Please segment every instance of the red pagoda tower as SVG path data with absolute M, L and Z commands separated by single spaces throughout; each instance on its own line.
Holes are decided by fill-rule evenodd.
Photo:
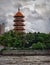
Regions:
M 25 24 L 24 26 L 24 18 L 23 20 L 24 16 L 21 12 L 19 8 L 18 7 L 18 12 L 15 14 L 14 19 L 15 17 L 14 22 L 14 31 L 19 32 L 24 32 L 25 29 L 24 28 Z

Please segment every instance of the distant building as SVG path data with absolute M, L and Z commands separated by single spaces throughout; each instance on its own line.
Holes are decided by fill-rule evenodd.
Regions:
M 1 23 L 0 25 L 0 35 L 1 33 Z
M 24 18 L 23 20 L 24 16 L 21 12 L 19 8 L 18 11 L 14 16 L 15 20 L 14 18 L 14 31 L 19 32 L 24 32 L 25 29 L 24 28 L 25 24 L 24 26 Z
M 0 25 L 0 34 L 3 34 L 5 31 L 5 24 L 3 23 L 1 24 Z

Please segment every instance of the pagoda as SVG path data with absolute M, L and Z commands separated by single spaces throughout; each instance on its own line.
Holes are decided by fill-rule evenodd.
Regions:
M 18 11 L 14 16 L 15 20 L 14 18 L 14 31 L 19 32 L 24 32 L 25 29 L 24 28 L 25 24 L 24 26 L 24 16 L 21 12 L 19 8 L 18 7 Z

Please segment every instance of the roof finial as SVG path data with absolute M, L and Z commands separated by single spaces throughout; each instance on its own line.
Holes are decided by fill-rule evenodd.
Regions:
M 20 11 L 20 8 L 18 6 L 18 11 Z

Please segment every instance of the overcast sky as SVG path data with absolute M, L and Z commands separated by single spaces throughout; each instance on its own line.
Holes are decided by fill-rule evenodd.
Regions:
M 8 30 L 13 29 L 13 25 L 14 23 L 13 22 L 14 18 L 13 17 L 14 15 L 17 11 L 18 5 L 21 9 L 21 11 L 25 16 L 25 21 L 24 25 L 25 23 L 25 28 L 26 30 L 24 31 L 29 32 L 43 32 L 47 33 L 50 32 L 50 0 L 0 0 L 0 24 L 4 22 L 6 27 L 5 26 L 5 31 L 10 31 Z

